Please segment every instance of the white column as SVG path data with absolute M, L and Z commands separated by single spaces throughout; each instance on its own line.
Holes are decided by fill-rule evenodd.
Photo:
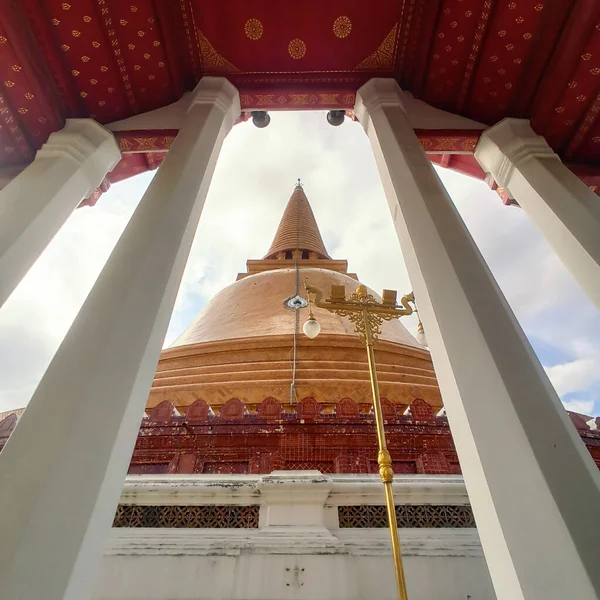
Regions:
M 0 456 L 0 598 L 15 600 L 86 600 L 88 596 L 120 495 L 174 302 L 222 142 L 240 111 L 238 91 L 224 78 L 205 77 L 198 84 L 183 126 L 36 391 L 28 407 Z
M 506 188 L 532 220 L 584 290 L 600 309 L 600 198 L 565 166 L 549 146 L 544 138 L 535 134 L 527 120 L 507 118 L 484 132 L 475 150 L 475 157 L 486 172 L 491 173 L 498 185 Z
M 415 136 L 404 111 L 401 91 L 393 80 L 375 78 L 359 89 L 355 112 L 371 140 L 411 281 L 414 287 L 448 417 L 498 600 L 562 600 L 569 598 L 596 600 L 600 595 L 600 571 L 597 564 L 600 545 L 600 477 L 597 469 L 569 420 L 557 396 L 463 222 Z
M 0 307 L 3 304 L 78 204 L 99 186 L 106 174 L 114 168 L 121 156 L 114 135 L 92 119 L 68 119 L 63 129 L 52 134 L 36 155 L 35 160 L 7 185 L 0 193 Z

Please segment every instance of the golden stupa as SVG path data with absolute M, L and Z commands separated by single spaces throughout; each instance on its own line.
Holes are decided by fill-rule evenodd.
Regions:
M 271 246 L 264 259 L 247 261 L 247 272 L 238 275 L 237 281 L 219 292 L 203 309 L 192 323 L 171 347 L 162 351 L 148 403 L 150 409 L 167 400 L 183 415 L 192 403 L 200 399 L 206 401 L 215 413 L 231 398 L 239 398 L 251 414 L 265 398 L 275 398 L 289 410 L 303 398 L 311 397 L 321 404 L 323 413 L 331 412 L 342 398 L 352 398 L 364 413 L 371 409 L 371 391 L 365 349 L 347 319 L 316 307 L 314 313 L 321 325 L 321 334 L 313 341 L 302 334 L 302 325 L 308 314 L 307 308 L 296 310 L 286 305 L 286 301 L 297 295 L 304 296 L 304 281 L 327 292 L 332 285 L 345 285 L 347 294 L 353 293 L 359 284 L 356 275 L 347 273 L 347 261 L 333 259 L 328 255 L 311 208 L 302 186 L 298 183 L 289 201 Z M 397 405 L 407 406 L 416 398 L 424 399 L 436 411 L 442 404 L 429 352 L 415 340 L 397 319 L 383 324 L 382 333 L 375 349 L 381 396 Z

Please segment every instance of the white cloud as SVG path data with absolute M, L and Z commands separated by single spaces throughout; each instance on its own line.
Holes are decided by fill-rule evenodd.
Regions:
M 588 400 L 572 399 L 574 400 L 563 401 L 563 404 L 568 411 L 574 412 L 586 415 L 592 415 L 594 408 L 594 400 Z
M 112 187 L 102 209 L 86 207 L 75 211 L 37 262 L 30 270 L 0 311 L 0 411 L 22 407 L 27 403 L 43 373 L 75 317 L 132 213 L 145 184 L 151 177 L 147 176 L 136 181 L 129 181 Z
M 600 382 L 600 371 L 598 368 L 600 362 L 598 356 L 588 356 L 570 362 L 561 364 L 546 368 L 547 373 L 558 394 L 561 396 L 589 389 L 592 385 Z

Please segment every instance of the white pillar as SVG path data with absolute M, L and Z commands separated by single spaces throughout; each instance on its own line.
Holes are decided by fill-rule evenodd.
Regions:
M 475 150 L 475 157 L 486 172 L 491 173 L 498 185 L 506 188 L 532 220 L 584 290 L 600 309 L 600 198 L 562 163 L 543 137 L 535 134 L 527 120 L 507 118 L 484 132 Z
M 114 135 L 92 119 L 68 119 L 63 129 L 52 134 L 36 155 L 35 160 L 7 185 L 0 193 L 0 305 L 1 307 L 21 280 L 43 251 L 78 204 L 94 190 L 119 161 L 121 156 Z
M 355 112 L 371 141 L 422 318 L 442 395 L 498 600 L 562 600 L 569 598 L 596 600 L 600 594 L 598 551 L 600 547 L 600 477 L 597 469 L 569 420 L 557 396 L 458 213 L 413 132 L 403 108 L 401 91 L 392 79 L 373 79 L 359 90 Z
M 238 92 L 226 79 L 206 76 L 198 84 L 183 126 L 41 382 L 0 457 L 0 598 L 15 600 L 86 600 L 89 592 L 116 509 L 178 289 L 222 142 L 240 111 Z

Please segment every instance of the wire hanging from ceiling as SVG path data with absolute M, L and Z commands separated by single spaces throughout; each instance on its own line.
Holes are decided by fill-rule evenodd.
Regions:
M 296 384 L 297 352 L 297 338 L 299 326 L 299 312 L 300 308 L 298 305 L 295 309 L 294 322 L 292 357 L 292 380 L 290 386 L 290 405 L 298 401 L 295 384 Z M 296 218 L 296 248 L 293 254 L 294 259 L 295 277 L 295 285 L 294 296 L 298 298 L 299 292 L 299 272 L 298 255 L 300 254 L 299 247 L 299 216 L 297 213 Z M 295 209 L 298 214 L 298 206 L 296 201 Z M 296 187 L 301 186 L 300 179 L 298 179 L 298 183 Z

